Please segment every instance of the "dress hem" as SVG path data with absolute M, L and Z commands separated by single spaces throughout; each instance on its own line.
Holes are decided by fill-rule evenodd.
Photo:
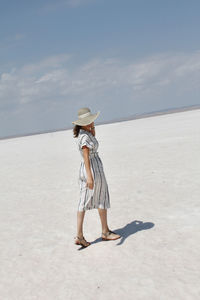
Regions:
M 105 207 L 105 208 L 101 206 L 97 207 L 96 206 L 94 207 L 86 208 L 78 209 L 78 211 L 84 211 L 94 209 L 99 209 L 97 208 L 104 209 L 108 209 L 112 207 L 109 206 Z

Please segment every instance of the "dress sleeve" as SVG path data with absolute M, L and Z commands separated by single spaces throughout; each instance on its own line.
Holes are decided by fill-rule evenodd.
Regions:
M 87 134 L 85 134 L 80 137 L 79 144 L 81 148 L 85 145 L 90 149 L 93 149 L 94 145 L 94 144 L 90 138 Z

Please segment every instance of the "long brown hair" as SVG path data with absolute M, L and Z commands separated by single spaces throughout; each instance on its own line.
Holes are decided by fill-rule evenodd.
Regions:
M 73 134 L 74 136 L 72 137 L 77 138 L 78 137 L 80 129 L 83 127 L 79 125 L 75 125 L 73 129 Z

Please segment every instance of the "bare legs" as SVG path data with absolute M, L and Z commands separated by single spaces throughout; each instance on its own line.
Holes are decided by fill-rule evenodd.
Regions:
M 83 237 L 83 223 L 85 212 L 86 211 L 77 211 L 77 236 L 81 238 Z
M 102 232 L 107 232 L 109 230 L 107 222 L 107 209 L 102 209 L 98 208 L 99 215 L 101 220 L 102 230 Z
M 81 239 L 83 236 L 83 224 L 85 213 L 85 211 L 77 211 L 77 237 L 78 235 Z M 102 228 L 102 232 L 107 232 L 109 230 L 107 222 L 107 209 L 102 209 L 98 208 L 98 210 L 101 222 Z
M 102 227 L 102 240 L 114 240 L 120 238 L 120 235 L 116 234 L 116 233 L 111 231 L 111 233 L 107 223 L 107 209 L 102 209 L 98 208 L 98 211 L 100 216 Z
M 120 235 L 119 235 L 113 232 L 111 233 L 108 232 L 110 231 L 107 222 L 107 209 L 102 209 L 98 208 L 98 210 L 101 222 L 102 228 L 102 239 L 113 240 L 120 238 Z M 85 211 L 77 211 L 77 235 L 79 238 L 83 238 L 83 222 L 85 214 Z M 86 246 L 90 245 L 89 244 L 86 240 L 82 242 Z M 109 233 L 109 238 L 108 236 Z

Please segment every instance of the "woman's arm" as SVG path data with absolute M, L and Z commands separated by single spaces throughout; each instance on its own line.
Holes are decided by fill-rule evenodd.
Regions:
M 87 146 L 83 146 L 82 148 L 83 150 L 83 154 L 85 165 L 87 176 L 87 186 L 91 189 L 93 189 L 93 178 L 91 170 L 89 155 L 89 151 L 90 151 L 88 147 Z

